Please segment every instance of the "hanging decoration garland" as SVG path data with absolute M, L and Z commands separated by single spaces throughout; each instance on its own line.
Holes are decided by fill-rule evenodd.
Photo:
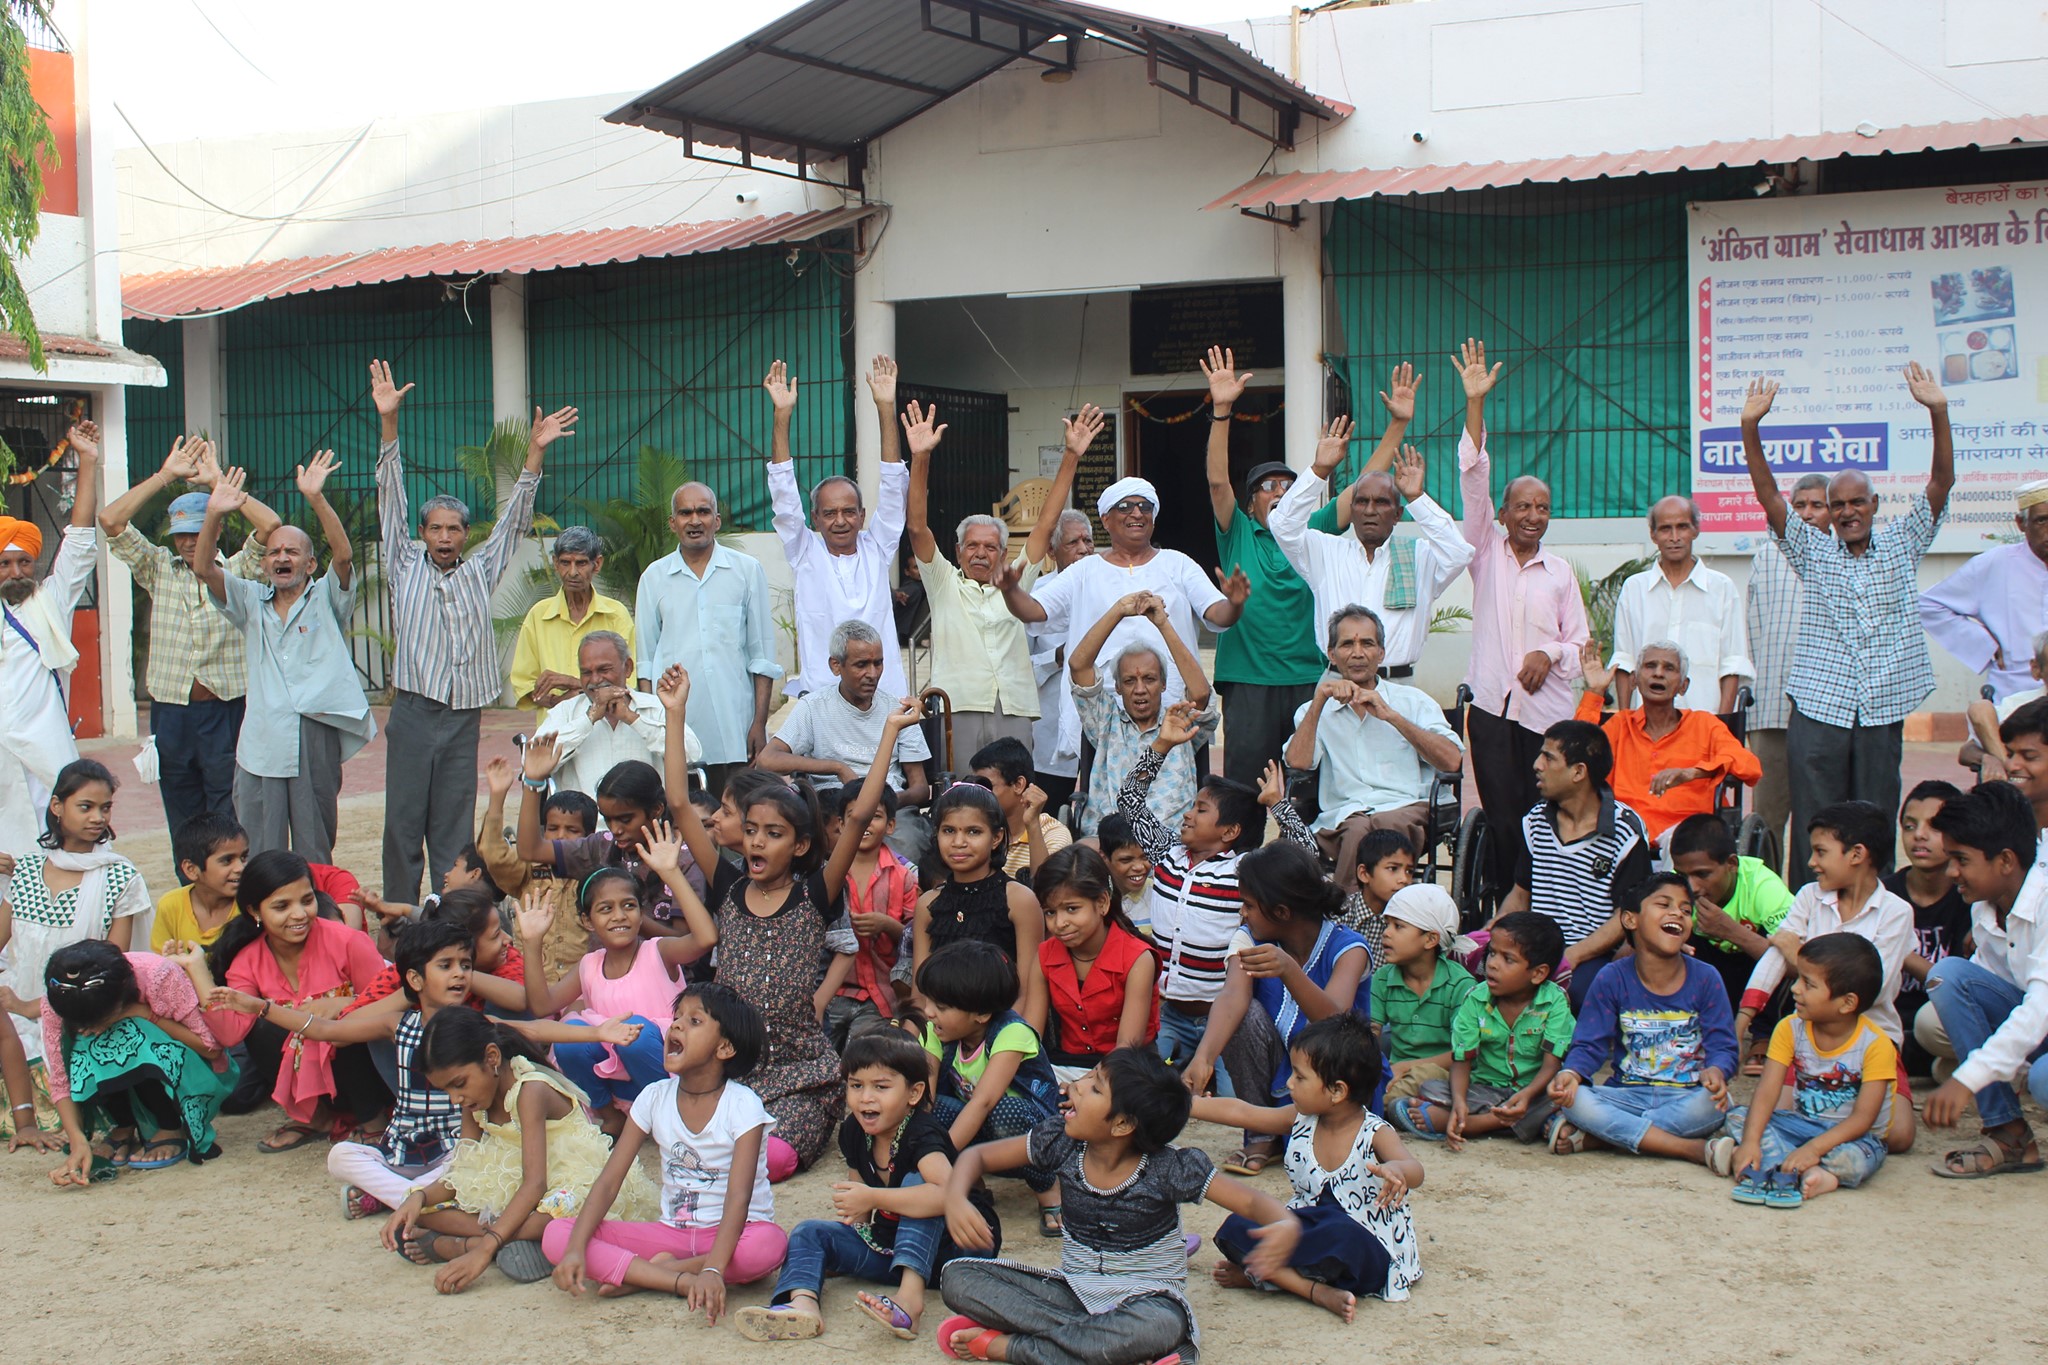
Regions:
M 1132 397 L 1126 400 L 1128 407 L 1142 418 L 1160 425 L 1178 425 L 1208 413 L 1210 405 L 1205 395 L 1201 401 L 1183 413 L 1167 416 L 1159 416 L 1147 407 L 1143 401 Z M 1260 423 L 1275 417 L 1284 410 L 1286 404 L 1284 400 L 1274 403 L 1269 411 L 1264 413 L 1250 413 L 1234 411 L 1231 415 L 1233 421 L 1248 423 Z

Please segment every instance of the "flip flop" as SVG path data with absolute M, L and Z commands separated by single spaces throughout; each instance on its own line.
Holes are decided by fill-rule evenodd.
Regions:
M 803 1312 L 787 1305 L 755 1306 L 740 1308 L 733 1316 L 735 1328 L 747 1340 L 759 1342 L 814 1339 L 823 1332 L 823 1322 L 817 1314 Z
M 938 1346 L 944 1357 L 957 1359 L 964 1358 L 987 1359 L 987 1344 L 1002 1333 L 986 1329 L 982 1325 L 963 1315 L 955 1315 L 947 1318 L 938 1325 L 936 1337 Z M 952 1345 L 952 1338 L 961 1331 L 973 1330 L 980 1333 L 970 1345 L 967 1357 L 963 1357 Z
M 267 1138 L 255 1144 L 261 1154 L 280 1154 L 298 1149 L 317 1139 L 325 1137 L 324 1131 L 308 1124 L 295 1122 L 288 1122 L 277 1129 Z M 277 1135 L 286 1133 L 293 1135 L 283 1143 L 273 1142 Z
M 538 1242 L 528 1239 L 506 1243 L 493 1259 L 496 1267 L 516 1283 L 526 1284 L 548 1279 L 552 1273 L 552 1267 Z
M 1447 1137 L 1431 1126 L 1428 1115 L 1429 1103 L 1418 1097 L 1405 1097 L 1388 1106 L 1387 1114 L 1397 1128 L 1419 1139 L 1427 1141 L 1444 1141 Z
M 900 1339 L 914 1340 L 916 1336 L 915 1324 L 907 1312 L 886 1295 L 873 1295 L 863 1291 L 856 1294 L 856 1305 L 860 1310 Z
M 1058 1204 L 1049 1206 L 1040 1206 L 1038 1210 L 1038 1229 L 1041 1237 L 1049 1239 L 1060 1239 L 1064 1234 L 1062 1207 Z
M 1758 1167 L 1751 1165 L 1743 1169 L 1731 1192 L 1731 1197 L 1735 1202 L 1755 1206 L 1763 1206 L 1766 1202 L 1766 1181 Z
M 1552 1154 L 1576 1154 L 1585 1151 L 1586 1135 L 1562 1113 L 1553 1115 L 1547 1122 L 1543 1134 L 1546 1150 Z M 1566 1128 L 1570 1129 L 1570 1134 L 1564 1137 L 1565 1149 L 1560 1153 L 1558 1146 L 1560 1136 Z
M 1770 1171 L 1763 1193 L 1763 1202 L 1766 1207 L 1774 1209 L 1795 1210 L 1802 1207 L 1805 1201 L 1801 1174 L 1782 1170 Z
M 432 1251 L 432 1245 L 435 1238 L 440 1235 L 428 1229 L 415 1226 L 409 1233 L 401 1232 L 394 1248 L 395 1254 L 410 1265 L 425 1267 L 442 1264 Z M 408 1247 L 418 1250 L 425 1260 L 416 1259 Z
M 1189 1233 L 1184 1235 L 1184 1250 L 1188 1259 L 1193 1260 L 1200 1252 L 1203 1240 L 1200 1234 Z
M 181 1137 L 150 1139 L 132 1149 L 137 1155 L 131 1156 L 126 1165 L 130 1170 L 145 1171 L 163 1169 L 184 1163 L 190 1151 L 189 1142 Z M 140 1159 L 139 1154 L 158 1148 L 175 1148 L 168 1157 L 146 1160 Z

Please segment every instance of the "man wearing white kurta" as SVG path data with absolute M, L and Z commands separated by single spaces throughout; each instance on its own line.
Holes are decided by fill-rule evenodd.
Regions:
M 1693 679 L 1677 702 L 1686 709 L 1725 714 L 1733 712 L 1737 688 L 1757 675 L 1749 654 L 1745 602 L 1729 577 L 1702 564 L 1692 550 L 1700 530 L 1698 509 L 1690 498 L 1675 495 L 1658 500 L 1649 511 L 1649 526 L 1659 554 L 1652 567 L 1625 580 L 1615 604 L 1612 666 L 1620 710 L 1630 708 L 1634 691 L 1632 679 L 1640 649 L 1655 641 L 1676 642 L 1693 663 Z
M 98 532 L 95 520 L 100 430 L 88 420 L 70 428 L 66 439 L 77 460 L 76 498 L 66 530 L 46 576 L 39 585 L 33 574 L 43 546 L 42 531 L 31 522 L 0 516 L 0 852 L 19 855 L 35 848 L 57 772 L 79 756 L 69 720 L 64 682 L 80 658 L 70 636 L 75 607 L 96 569 Z
M 553 776 L 557 789 L 578 791 L 595 796 L 604 776 L 618 763 L 636 760 L 662 771 L 667 713 L 656 695 L 631 688 L 633 665 L 631 648 L 620 633 L 595 630 L 578 644 L 578 668 L 584 691 L 552 706 L 533 736 L 556 735 L 558 763 Z M 703 761 L 703 750 L 696 736 L 685 728 L 686 756 L 693 767 Z
M 2035 637 L 2048 629 L 2048 478 L 2027 483 L 2016 490 L 2018 507 L 2015 523 L 2023 540 L 1981 551 L 1944 580 L 1920 594 L 1920 621 L 1927 635 L 1963 664 L 1986 676 L 1996 701 L 2040 685 L 2030 670 Z
M 798 389 L 781 359 L 774 362 L 764 384 L 774 405 L 772 449 L 767 471 L 774 525 L 793 575 L 798 667 L 784 689 L 793 696 L 837 686 L 828 661 L 830 635 L 840 622 L 859 619 L 889 640 L 895 639 L 891 573 L 904 529 L 908 474 L 901 461 L 895 411 L 896 365 L 888 356 L 877 356 L 867 380 L 880 419 L 882 444 L 877 507 L 871 520 L 866 514 L 857 482 L 840 474 L 821 480 L 811 491 L 811 523 L 806 525 L 790 446 L 790 430 Z M 895 697 L 909 694 L 900 650 L 886 647 L 881 687 Z

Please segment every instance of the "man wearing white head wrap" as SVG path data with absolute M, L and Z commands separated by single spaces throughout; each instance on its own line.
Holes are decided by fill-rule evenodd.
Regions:
M 1451 1059 L 1450 1034 L 1452 1016 L 1477 983 L 1461 962 L 1476 946 L 1459 934 L 1460 916 L 1456 903 L 1446 890 L 1432 883 L 1415 883 L 1394 893 L 1384 908 L 1383 958 L 1370 982 L 1370 1013 L 1379 1030 L 1383 1054 L 1393 1065 L 1385 1097 L 1387 1102 L 1416 1095 L 1425 1079 L 1448 1080 Z
M 1949 577 L 1920 594 L 1920 621 L 1928 636 L 1964 664 L 1986 676 L 1996 701 L 2038 685 L 2030 670 L 2035 636 L 2048 629 L 2048 480 L 2036 480 L 2018 488 L 2015 524 L 2023 539 L 1981 551 Z
M 1011 570 L 1001 580 L 1009 610 L 1028 625 L 1042 623 L 1041 637 L 1061 633 L 1070 659 L 1081 638 L 1115 603 L 1132 594 L 1150 592 L 1159 596 L 1178 636 L 1194 648 L 1200 623 L 1220 632 L 1236 623 L 1250 588 L 1241 572 L 1226 580 L 1217 575 L 1225 590 L 1220 592 L 1186 554 L 1154 547 L 1151 538 L 1160 495 L 1150 481 L 1128 476 L 1111 484 L 1097 499 L 1097 511 L 1111 544 L 1106 551 L 1081 559 L 1050 581 L 1041 581 L 1034 591 L 1026 592 Z M 1179 701 L 1186 691 L 1161 634 L 1143 615 L 1123 618 L 1101 648 L 1102 657 L 1114 658 L 1130 643 L 1156 648 L 1167 674 L 1163 706 Z M 1070 694 L 1063 699 L 1059 748 L 1066 752 L 1079 752 L 1080 722 Z
M 34 571 L 43 546 L 42 530 L 32 523 L 0 516 L 0 637 L 0 852 L 16 854 L 31 852 L 41 831 L 52 785 L 59 770 L 79 757 L 68 715 L 66 681 L 79 659 L 71 639 L 72 618 L 79 598 L 94 575 L 98 534 L 96 520 L 100 431 L 94 422 L 82 421 L 71 427 L 65 438 L 76 460 L 76 495 L 70 521 L 45 577 L 38 584 Z

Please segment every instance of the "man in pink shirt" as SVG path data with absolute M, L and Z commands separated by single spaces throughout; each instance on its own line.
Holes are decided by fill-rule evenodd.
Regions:
M 1497 381 L 1502 364 L 1487 365 L 1483 344 L 1468 338 L 1455 360 L 1466 397 L 1466 424 L 1459 448 L 1462 535 L 1473 547 L 1473 645 L 1467 681 L 1475 697 L 1468 711 L 1468 750 L 1492 842 L 1488 881 L 1497 896 L 1507 891 L 1522 851 L 1521 820 L 1538 798 L 1534 767 L 1547 727 L 1573 716 L 1581 650 L 1590 635 L 1575 570 L 1541 545 L 1551 516 L 1551 491 L 1543 481 L 1527 474 L 1508 481 L 1497 510 L 1492 496 L 1484 414 L 1485 399 Z

